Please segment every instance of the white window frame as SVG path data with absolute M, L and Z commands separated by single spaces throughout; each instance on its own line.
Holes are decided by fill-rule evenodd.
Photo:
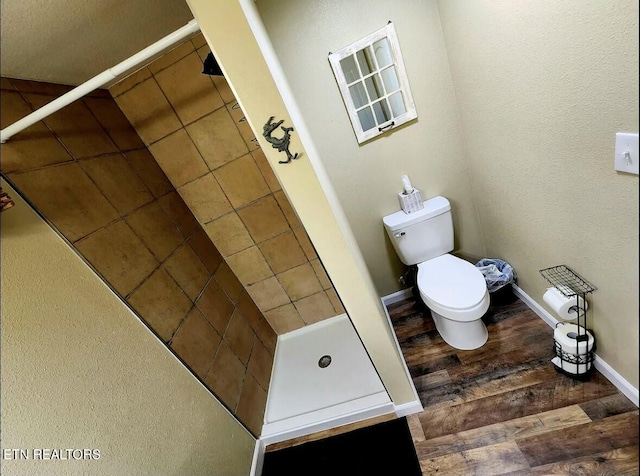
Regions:
M 329 55 L 329 60 L 332 68 L 357 139 L 360 144 L 391 130 L 416 118 L 417 113 L 411 92 L 395 29 L 391 21 L 385 27 Z M 389 42 L 392 62 L 391 66 L 386 65 L 382 68 L 378 67 L 377 59 L 374 60 L 376 69 L 364 75 L 359 63 L 355 56 L 357 52 L 371 46 L 385 37 Z M 399 92 L 402 96 L 405 112 L 388 120 L 380 121 L 374 110 L 370 111 L 376 126 L 364 131 L 357 112 L 370 108 L 376 103 L 384 101 L 388 113 L 393 111 L 387 99 Z M 364 87 L 366 79 L 379 75 L 381 71 L 394 66 L 399 87 L 391 91 L 386 91 L 381 97 L 371 99 L 366 87 Z M 360 77 L 350 83 L 345 76 L 340 62 L 349 56 L 353 55 Z M 349 87 L 357 84 L 362 82 L 367 101 L 363 106 L 357 107 L 353 100 Z

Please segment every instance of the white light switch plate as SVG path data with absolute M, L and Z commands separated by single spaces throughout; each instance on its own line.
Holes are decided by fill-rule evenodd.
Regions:
M 615 170 L 638 175 L 639 173 L 639 153 L 638 149 L 639 139 L 638 133 L 616 133 L 615 152 Z

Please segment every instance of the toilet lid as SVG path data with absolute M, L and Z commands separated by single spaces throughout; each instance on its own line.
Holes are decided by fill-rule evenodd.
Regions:
M 446 254 L 419 264 L 418 269 L 417 282 L 419 290 L 430 299 L 441 306 L 453 309 L 466 309 L 477 305 L 485 296 L 487 289 L 486 283 L 483 275 L 473 264 L 449 254 Z

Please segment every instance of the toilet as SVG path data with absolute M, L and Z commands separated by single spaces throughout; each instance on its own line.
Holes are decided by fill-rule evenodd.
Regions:
M 409 214 L 399 211 L 383 218 L 385 228 L 401 261 L 407 265 L 417 265 L 417 284 L 422 300 L 431 311 L 437 329 L 443 340 L 456 349 L 465 350 L 477 349 L 486 343 L 488 336 L 487 329 L 481 319 L 488 309 L 490 300 L 484 276 L 473 264 L 450 254 L 454 247 L 454 236 L 450 202 L 444 197 L 438 196 L 425 201 L 423 209 Z

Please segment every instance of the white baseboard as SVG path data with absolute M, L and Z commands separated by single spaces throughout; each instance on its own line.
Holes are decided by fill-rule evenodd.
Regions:
M 257 439 L 255 445 L 251 468 L 250 472 L 250 476 L 260 476 L 262 472 L 266 447 L 265 443 L 261 439 Z
M 405 360 L 401 348 L 394 330 L 392 322 L 388 311 L 387 306 L 393 303 L 401 301 L 412 295 L 411 289 L 405 289 L 381 298 L 382 304 L 388 323 L 390 329 L 393 336 L 397 351 L 401 359 L 404 370 L 411 387 L 414 396 L 414 400 L 403 404 L 394 404 L 396 415 L 400 417 L 420 412 L 424 409 L 421 402 Z
M 420 400 L 418 399 L 404 404 L 394 405 L 394 409 L 395 413 L 398 418 L 418 413 L 422 412 L 424 408 Z
M 385 307 L 408 298 L 412 296 L 412 292 L 410 288 L 407 288 L 388 295 L 382 297 L 381 299 Z
M 637 406 L 639 406 L 640 398 L 639 390 L 626 380 L 605 361 L 596 354 L 594 364 L 595 368 L 613 384 L 619 390 Z M 516 285 L 512 283 L 513 292 L 531 309 L 543 320 L 553 329 L 559 321 L 538 303 L 520 288 Z

